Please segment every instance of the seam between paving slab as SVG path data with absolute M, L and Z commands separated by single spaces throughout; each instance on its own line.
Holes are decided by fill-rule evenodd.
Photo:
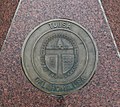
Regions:
M 113 40 L 113 42 L 115 46 L 119 59 L 120 57 L 120 53 L 118 49 L 117 45 L 112 32 L 111 28 L 110 28 L 108 20 L 103 7 L 102 4 L 101 0 L 98 0 L 99 3 L 103 12 L 103 15 L 107 24 L 111 34 L 111 36 Z M 19 1 L 19 2 L 16 10 L 13 18 L 11 23 L 12 25 L 13 20 L 14 20 L 19 8 L 22 1 L 22 0 Z M 11 28 L 11 24 L 10 26 L 7 33 L 6 37 L 3 44 L 1 48 L 1 52 L 2 51 L 2 47 L 3 48 L 9 33 Z
M 101 0 L 98 0 L 99 3 L 103 12 L 103 15 L 107 24 L 110 31 L 111 36 L 114 44 L 119 58 L 120 58 L 120 52 L 119 51 L 115 40 L 111 29 L 109 25 L 109 23 L 107 17 L 105 13 L 105 11 L 102 4 Z
M 5 39 L 1 48 L 1 53 L 2 51 L 4 46 L 9 33 L 11 28 L 11 24 L 13 23 L 13 19 L 14 20 L 19 8 L 22 1 L 23 0 L 19 0 L 18 6 L 17 7 L 15 11 L 15 13 L 13 17 L 9 28 Z

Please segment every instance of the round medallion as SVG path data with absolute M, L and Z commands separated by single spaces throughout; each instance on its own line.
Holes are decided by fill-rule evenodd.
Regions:
M 28 36 L 25 41 L 23 45 L 22 52 L 22 65 L 26 75 L 32 83 L 35 86 L 45 92 L 55 95 L 65 95 L 81 88 L 90 80 L 94 73 L 97 63 L 98 55 L 96 46 L 94 41 L 92 37 L 89 32 L 84 29 L 86 28 L 84 28 L 78 24 L 76 22 L 64 19 L 55 19 L 43 23 L 34 29 Z

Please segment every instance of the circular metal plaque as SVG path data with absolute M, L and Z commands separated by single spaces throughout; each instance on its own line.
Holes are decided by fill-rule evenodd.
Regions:
M 84 28 L 75 22 L 69 20 L 63 19 L 54 19 L 41 24 L 32 31 L 28 36 L 25 41 L 23 45 L 22 52 L 22 65 L 26 75 L 32 83 L 35 86 L 45 92 L 55 95 L 65 95 L 81 88 L 89 81 L 94 73 L 97 63 L 98 54 L 97 53 L 97 49 L 94 41 L 91 35 Z

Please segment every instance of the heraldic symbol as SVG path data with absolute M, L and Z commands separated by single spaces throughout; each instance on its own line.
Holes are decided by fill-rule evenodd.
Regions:
M 56 36 L 48 40 L 46 45 L 45 52 L 45 62 L 47 67 L 52 73 L 56 75 L 56 77 L 60 79 L 64 78 L 64 76 L 63 75 L 71 70 L 71 69 L 74 65 L 75 60 L 74 56 L 75 57 L 74 47 L 67 36 L 62 36 L 58 35 L 60 36 Z
M 65 95 L 72 92 L 82 88 L 90 80 L 94 73 L 97 65 L 98 57 L 98 53 L 96 45 L 94 40 L 91 34 L 84 28 L 80 25 L 73 21 L 64 19 L 52 19 L 54 20 L 47 21 L 41 24 L 32 31 L 28 36 L 25 41 L 23 45 L 22 52 L 22 65 L 26 75 L 33 85 L 45 92 L 55 95 Z

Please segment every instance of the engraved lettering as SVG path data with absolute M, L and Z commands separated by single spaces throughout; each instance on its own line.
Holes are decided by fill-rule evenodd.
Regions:
M 72 84 L 67 84 L 65 85 L 64 86 L 64 91 L 68 91 L 73 89 L 74 88 Z
M 25 71 L 30 80 L 35 86 L 43 91 L 44 91 L 53 95 L 65 95 L 81 88 L 89 81 L 92 76 L 94 72 L 94 70 L 97 64 L 97 52 L 96 47 L 93 40 L 87 31 L 82 27 L 72 21 L 61 19 L 57 19 L 59 20 L 54 20 L 48 21 L 41 25 L 36 29 L 29 36 L 29 39 L 26 39 L 22 55 L 22 59 L 23 63 L 22 64 Z M 28 54 L 28 53 L 30 54 L 27 57 L 24 55 Z
M 49 24 L 50 28 L 53 29 L 58 28 L 62 28 L 71 29 L 71 24 L 66 22 L 52 22 L 50 23 Z
M 83 82 L 81 78 L 80 77 L 73 82 L 74 86 L 74 87 L 78 87 L 83 84 Z
M 57 85 L 53 84 L 52 87 L 52 91 L 55 92 L 60 92 L 64 91 L 64 86 L 62 85 Z
M 37 77 L 35 80 L 36 83 L 43 88 L 44 88 L 45 82 L 39 78 Z

